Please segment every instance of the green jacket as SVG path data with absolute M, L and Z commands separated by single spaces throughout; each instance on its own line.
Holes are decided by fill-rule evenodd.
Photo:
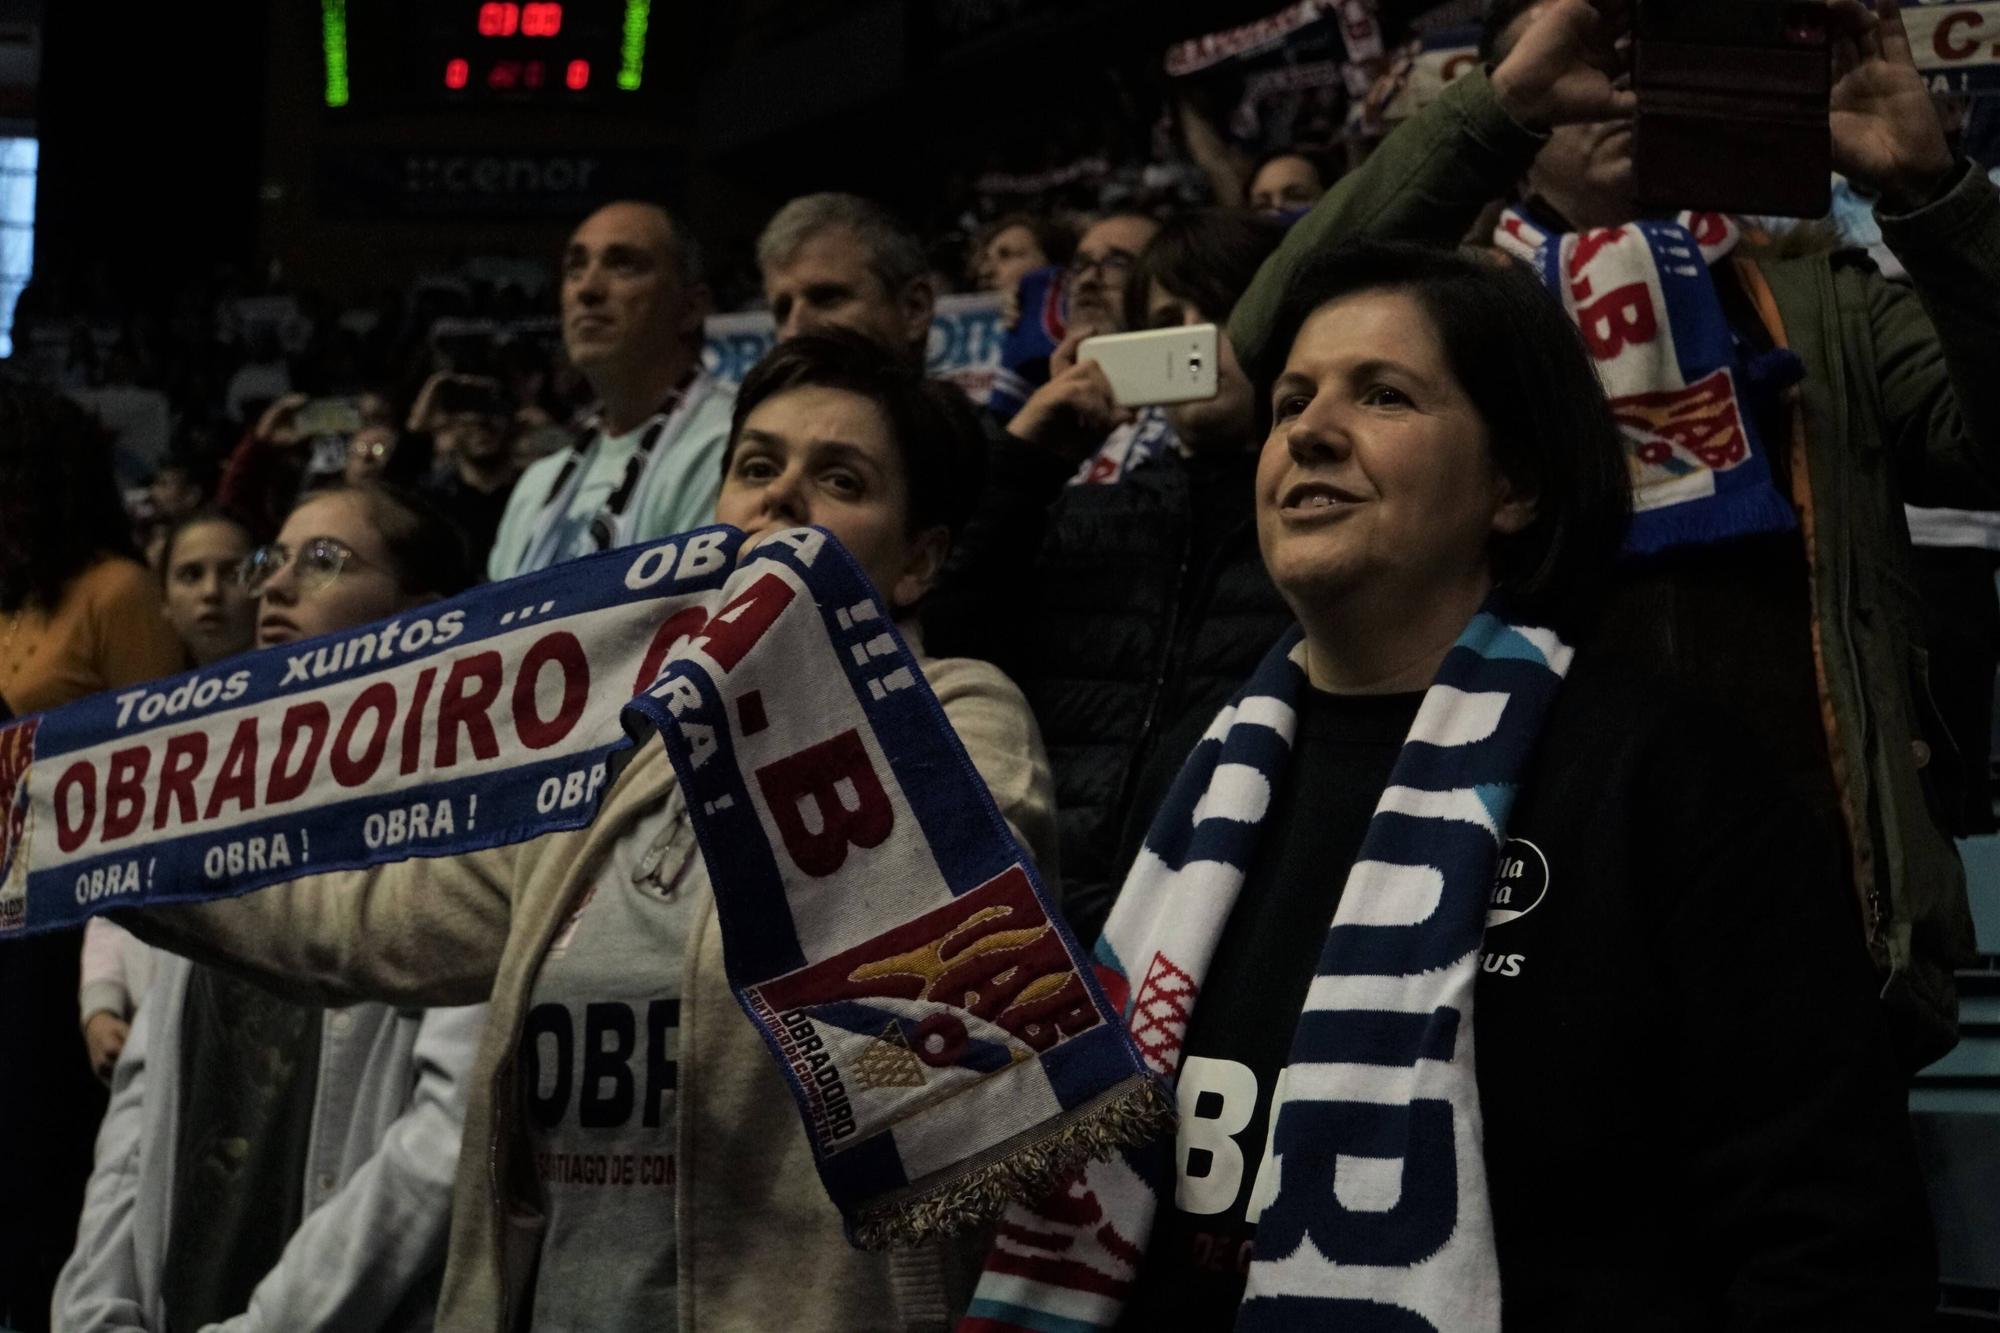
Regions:
M 1885 241 L 1907 268 L 1912 287 L 1891 284 L 1851 252 L 1752 260 L 1773 296 L 1787 341 L 1807 369 L 1802 389 L 1818 646 L 1824 697 L 1831 703 L 1830 747 L 1851 841 L 1869 944 L 1908 1058 L 1916 1068 L 1948 1050 L 1957 1037 L 1953 974 L 1975 951 L 1963 871 L 1953 843 L 1931 815 L 1920 776 L 1935 728 L 1903 503 L 2000 509 L 2000 211 L 2000 191 L 1974 169 L 1941 198 L 1908 216 L 1879 215 Z M 1232 315 L 1229 334 L 1246 365 L 1262 357 L 1282 295 L 1309 256 L 1344 240 L 1368 237 L 1458 244 L 1492 201 L 1509 193 L 1544 141 L 1502 111 L 1485 75 L 1474 72 L 1400 129 L 1302 219 L 1262 269 Z

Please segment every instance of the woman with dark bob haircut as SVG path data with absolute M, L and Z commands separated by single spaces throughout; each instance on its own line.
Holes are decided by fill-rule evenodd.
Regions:
M 1482 252 L 1455 253 L 1413 245 L 1379 244 L 1329 252 L 1288 294 L 1269 345 L 1281 356 L 1312 317 L 1333 301 L 1363 291 L 1400 291 L 1424 312 L 1451 376 L 1487 428 L 1490 462 L 1516 493 L 1535 501 L 1520 528 L 1494 531 L 1489 546 L 1493 582 L 1509 589 L 1517 606 L 1557 621 L 1587 613 L 1614 565 L 1630 512 L 1630 487 L 1622 443 L 1594 368 L 1561 312 L 1527 273 Z M 1277 410 L 1270 388 L 1286 371 L 1283 362 L 1248 367 L 1259 388 L 1260 426 L 1269 436 Z
M 1253 367 L 1266 429 L 1254 492 L 1261 554 L 1299 623 L 1184 755 L 1096 950 L 1143 1055 L 1175 1088 L 1180 1118 L 1173 1152 L 1100 1164 L 1037 1213 L 1004 1223 L 973 1305 L 973 1329 L 1375 1329 L 1563 1333 L 1743 1329 L 1886 1330 L 1916 1327 L 1934 1294 L 1928 1227 L 1890 1042 L 1854 925 L 1822 889 L 1840 854 L 1733 727 L 1726 704 L 1600 662 L 1582 638 L 1626 521 L 1621 443 L 1574 327 L 1530 277 L 1488 257 L 1381 244 L 1322 255 L 1290 287 L 1269 361 Z
M 297 998 L 447 1005 L 490 999 L 490 1015 L 470 1080 L 439 1328 L 746 1333 L 767 1329 L 929 1330 L 966 1302 L 977 1249 L 943 1243 L 890 1256 L 849 1246 L 779 1073 L 729 987 L 709 874 L 663 745 L 650 738 L 616 778 L 589 828 L 487 851 L 310 878 L 227 902 L 144 913 L 134 932 L 167 937 Z M 865 571 L 904 631 L 972 501 L 982 437 L 959 391 L 929 381 L 899 353 L 845 330 L 790 338 L 749 372 L 738 397 L 714 517 L 743 530 L 752 546 L 802 525 L 830 531 Z M 920 669 L 998 808 L 1054 883 L 1054 802 L 1046 756 L 1026 700 L 998 670 L 981 661 L 929 657 L 912 637 Z

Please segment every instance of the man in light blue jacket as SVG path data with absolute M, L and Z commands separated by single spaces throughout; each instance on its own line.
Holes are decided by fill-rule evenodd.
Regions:
M 161 954 L 159 973 L 137 1016 L 116 1071 L 111 1104 L 101 1128 L 77 1244 L 58 1281 L 52 1313 L 54 1327 L 73 1333 L 223 1331 L 237 1333 L 294 1333 L 298 1330 L 391 1330 L 407 1333 L 430 1329 L 443 1262 L 465 1099 L 465 1081 L 485 1015 L 484 1005 L 425 1011 L 370 1004 L 310 1013 L 317 1030 L 318 1071 L 302 1071 L 313 1092 L 294 1204 L 303 1213 L 276 1261 L 256 1282 L 243 1311 L 225 1319 L 192 1326 L 171 1307 L 179 1275 L 169 1258 L 205 1244 L 205 1225 L 189 1230 L 188 1203 L 201 1184 L 176 1176 L 191 1164 L 181 1118 L 189 1100 L 181 1057 L 188 990 L 204 972 L 182 958 Z M 223 1138 L 217 1144 L 225 1159 L 245 1145 Z
M 561 306 L 565 352 L 599 399 L 594 414 L 574 444 L 534 463 L 512 491 L 487 561 L 487 576 L 497 581 L 606 549 L 660 538 L 707 523 L 719 487 L 721 459 L 732 415 L 735 390 L 707 373 L 702 367 L 703 326 L 711 305 L 698 250 L 691 236 L 658 205 L 626 200 L 604 206 L 579 225 L 562 257 Z

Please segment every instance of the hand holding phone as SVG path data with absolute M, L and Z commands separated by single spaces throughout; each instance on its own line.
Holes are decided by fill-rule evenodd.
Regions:
M 1036 389 L 1007 423 L 1008 433 L 1078 463 L 1097 449 L 1111 430 L 1131 419 L 1131 413 L 1117 404 L 1102 367 L 1093 362 L 1079 362 L 1077 354 L 1083 335 L 1070 332 L 1049 356 L 1049 380 Z
M 1690 209 L 1799 217 L 1822 217 L 1830 207 L 1832 158 L 1828 111 L 1831 84 L 1829 7 L 1821 0 L 1641 0 L 1635 42 L 1634 78 L 1638 101 L 1634 146 L 1637 205 L 1646 214 Z
M 363 425 L 357 399 L 345 397 L 324 397 L 310 400 L 298 411 L 296 419 L 298 433 L 307 438 L 327 436 L 352 437 Z
M 1214 324 L 1200 324 L 1093 337 L 1083 340 L 1077 350 L 1078 360 L 1096 362 L 1109 382 L 1117 406 L 1129 408 L 1203 400 L 1217 394 L 1218 330 Z
M 1561 125 L 1594 122 L 1632 115 L 1637 102 L 1632 92 L 1620 84 L 1626 58 L 1623 47 L 1629 25 L 1625 4 L 1599 0 L 1555 0 L 1524 15 L 1490 78 L 1495 96 L 1514 121 L 1539 132 Z
M 1928 202 L 1955 163 L 1936 106 L 1918 69 L 1896 0 L 1878 0 L 1873 13 L 1856 0 L 1833 0 L 1829 10 L 1832 29 L 1832 88 L 1829 100 L 1833 167 L 1882 198 L 1892 211 L 1907 212 Z

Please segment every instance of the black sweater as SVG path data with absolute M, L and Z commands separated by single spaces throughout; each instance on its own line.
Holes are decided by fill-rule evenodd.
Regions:
M 1551 714 L 1511 823 L 1494 904 L 1523 914 L 1488 928 L 1473 1012 L 1489 1177 L 1509 1333 L 1732 1333 L 1737 1330 L 1885 1333 L 1922 1327 L 1936 1295 L 1933 1248 L 1898 1072 L 1844 877 L 1825 825 L 1782 794 L 1779 773 L 1741 739 L 1747 732 L 1706 698 L 1630 676 L 1581 655 Z M 1142 791 L 1152 805 L 1172 775 L 1164 761 L 1150 768 Z M 1324 937 L 1311 931 L 1298 947 L 1317 952 Z M 1263 1143 L 1240 1144 L 1254 1167 Z
M 1063 908 L 1081 939 L 1094 940 L 1121 878 L 1117 842 L 1131 810 L 1136 773 L 1156 742 L 1191 717 L 1207 718 L 1241 683 L 1292 620 L 1262 566 L 1252 519 L 1255 451 L 1187 460 L 1171 452 L 1116 484 L 1069 486 L 1075 464 L 1001 434 L 990 449 L 986 495 L 939 588 L 924 604 L 925 644 L 937 656 L 976 656 L 998 664 L 1021 687 L 1037 718 L 1053 769 L 1058 804 Z

